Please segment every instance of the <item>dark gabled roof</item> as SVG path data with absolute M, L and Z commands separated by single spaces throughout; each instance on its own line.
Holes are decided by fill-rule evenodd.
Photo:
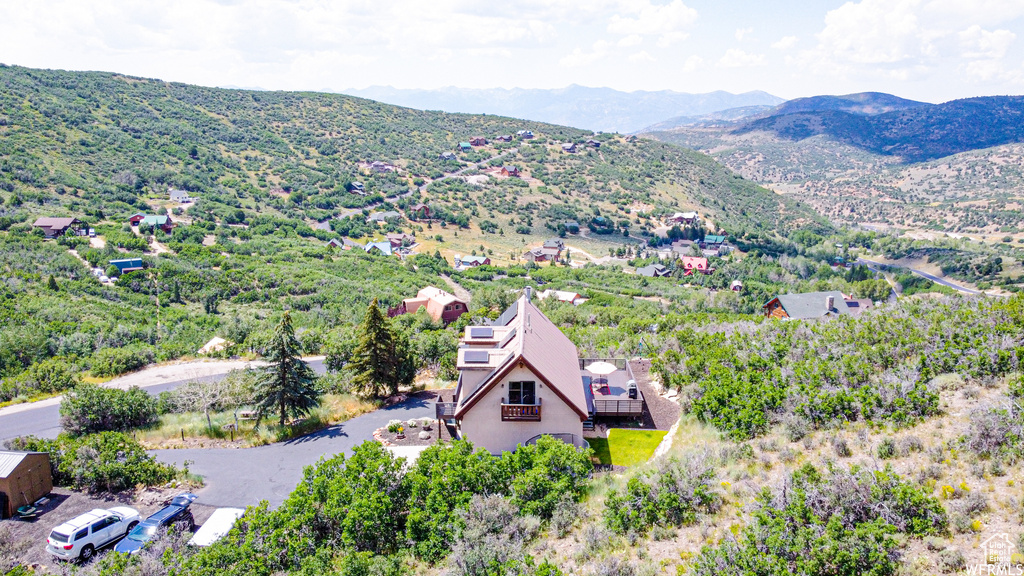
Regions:
M 851 313 L 842 293 L 838 291 L 829 291 L 798 294 L 785 294 L 779 295 L 773 300 L 777 299 L 790 319 L 801 319 L 818 318 L 830 315 L 842 315 Z M 833 308 L 827 310 L 826 306 L 828 296 L 833 298 Z

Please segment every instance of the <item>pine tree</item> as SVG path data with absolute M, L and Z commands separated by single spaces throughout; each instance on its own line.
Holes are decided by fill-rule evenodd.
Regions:
M 283 426 L 288 415 L 298 416 L 307 414 L 320 404 L 320 398 L 315 386 L 316 377 L 313 371 L 301 358 L 301 346 L 295 335 L 289 313 L 285 312 L 275 330 L 263 357 L 270 363 L 264 369 L 256 388 L 256 406 L 260 418 L 274 411 L 279 412 L 279 423 Z
M 48 289 L 55 292 L 59 291 L 59 287 L 53 275 L 50 275 L 47 283 Z
M 385 397 L 397 393 L 399 386 L 411 383 L 415 375 L 415 367 L 409 349 L 408 337 L 392 328 L 390 321 L 380 312 L 378 302 L 375 298 L 368 309 L 363 322 L 359 328 L 359 343 L 354 352 L 350 363 L 355 373 L 353 380 L 353 386 L 367 396 L 378 398 Z

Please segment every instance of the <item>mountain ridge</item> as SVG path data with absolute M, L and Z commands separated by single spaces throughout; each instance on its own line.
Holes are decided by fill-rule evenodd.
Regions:
M 373 86 L 362 89 L 345 89 L 341 93 L 417 109 L 465 113 L 494 114 L 600 131 L 630 133 L 670 117 L 700 115 L 748 105 L 780 104 L 782 99 L 762 91 L 753 91 L 737 94 L 721 91 L 697 94 L 667 90 L 626 92 L 604 87 L 589 87 L 572 84 L 559 89 L 525 89 L 521 88 L 467 89 L 450 86 L 431 90 L 401 89 L 385 86 Z

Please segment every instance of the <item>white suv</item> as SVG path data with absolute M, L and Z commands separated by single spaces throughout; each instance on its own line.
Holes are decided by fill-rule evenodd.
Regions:
M 96 509 L 81 515 L 54 528 L 47 539 L 46 551 L 60 559 L 69 560 L 77 558 L 85 561 L 92 557 L 96 550 L 121 538 L 134 528 L 140 521 L 139 512 L 129 507 L 115 507 L 108 510 Z

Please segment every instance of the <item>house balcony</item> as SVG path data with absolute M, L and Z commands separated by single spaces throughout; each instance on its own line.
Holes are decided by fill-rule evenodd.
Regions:
M 540 404 L 511 404 L 501 403 L 501 421 L 541 421 L 542 412 Z

